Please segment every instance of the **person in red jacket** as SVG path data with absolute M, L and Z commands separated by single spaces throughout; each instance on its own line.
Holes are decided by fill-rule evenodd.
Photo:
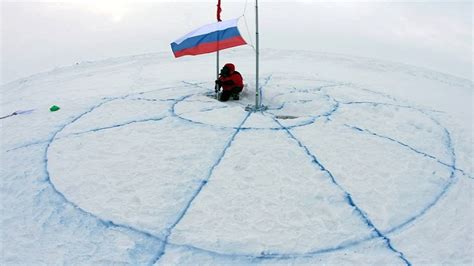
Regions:
M 221 70 L 219 78 L 214 82 L 217 84 L 218 88 L 222 87 L 222 91 L 219 96 L 219 100 L 225 102 L 231 97 L 235 100 L 239 100 L 239 95 L 243 88 L 243 79 L 240 73 L 235 70 L 235 66 L 231 63 L 227 63 Z

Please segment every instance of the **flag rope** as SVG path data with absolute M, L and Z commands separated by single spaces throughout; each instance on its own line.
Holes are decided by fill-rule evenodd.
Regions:
M 245 15 L 245 13 L 240 17 L 243 17 L 247 32 L 250 42 L 249 46 L 252 47 L 253 50 L 256 51 L 256 49 L 253 43 L 253 42 L 248 25 Z
M 246 11 L 248 4 L 248 0 L 246 0 L 245 3 L 243 11 L 241 16 L 239 17 L 243 17 L 247 32 L 250 42 L 249 46 L 256 52 L 256 49 L 254 45 L 253 46 L 252 34 L 250 34 L 250 32 L 246 18 L 245 13 L 246 15 Z

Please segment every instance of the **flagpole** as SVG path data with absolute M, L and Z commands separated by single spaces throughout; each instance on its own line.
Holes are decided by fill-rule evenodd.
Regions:
M 217 43 L 216 60 L 216 80 L 219 79 L 219 72 L 220 74 L 219 67 L 219 37 L 218 35 Z M 221 22 L 221 16 L 220 18 L 221 8 L 221 0 L 218 0 L 217 7 L 217 22 Z M 218 90 L 217 86 L 218 86 L 216 83 L 216 99 L 218 99 Z
M 255 107 L 255 111 L 258 111 L 260 108 L 260 99 L 259 76 L 259 41 L 258 22 L 258 0 L 255 0 L 255 8 L 256 28 L 256 88 L 256 92 Z
M 220 78 L 219 77 L 219 50 L 217 50 L 216 55 L 217 55 L 216 58 L 216 79 Z
M 219 79 L 219 41 L 217 41 L 217 45 L 216 60 L 216 80 Z M 217 83 L 215 85 L 215 97 L 216 99 L 220 98 L 218 97 L 219 93 L 219 89 L 220 89 Z

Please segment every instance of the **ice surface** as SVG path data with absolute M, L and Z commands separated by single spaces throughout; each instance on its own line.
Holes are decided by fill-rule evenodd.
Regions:
M 309 150 L 314 151 L 316 156 L 321 163 L 328 168 L 346 190 L 351 192 L 355 201 L 368 215 L 381 230 L 388 231 L 394 227 L 403 223 L 425 207 L 434 195 L 441 193 L 450 180 L 451 174 L 451 168 L 440 164 L 436 161 L 411 151 L 395 142 L 380 138 L 334 123 L 325 123 L 321 122 L 302 128 L 294 129 L 296 137 L 306 144 Z M 413 192 L 413 187 L 416 183 L 417 190 Z
M 1 119 L 2 153 L 2 264 L 355 264 L 472 264 L 472 184 L 474 177 L 472 162 L 472 82 L 447 75 L 406 65 L 343 55 L 273 50 L 261 52 L 263 103 L 269 110 L 249 114 L 244 108 L 255 101 L 252 57 L 244 51 L 231 50 L 221 54 L 225 59 L 234 62 L 248 85 L 239 101 L 219 102 L 213 99 L 214 57 L 208 56 L 175 60 L 166 55 L 152 54 L 110 59 L 57 69 L 9 83 L 2 87 L 2 116 L 23 109 L 36 109 L 31 113 Z M 47 109 L 54 103 L 62 109 L 53 113 Z M 183 67 L 192 70 L 184 78 Z
M 370 228 L 364 224 L 346 201 L 344 193 L 332 184 L 329 177 L 308 159 L 304 151 L 298 148 L 298 144 L 290 139 L 281 131 L 245 131 L 240 133 L 211 177 L 212 182 L 202 191 L 199 198 L 194 202 L 186 216 L 176 228 L 170 238 L 170 242 L 179 244 L 188 245 L 227 254 L 237 253 L 257 256 L 261 253 L 273 253 L 282 254 L 302 253 L 335 247 L 344 243 L 370 236 Z M 213 228 L 210 233 L 208 227 Z
M 48 152 L 48 169 L 55 185 L 66 197 L 86 210 L 108 220 L 112 220 L 121 224 L 126 224 L 158 234 L 167 227 L 182 208 L 207 172 L 210 164 L 217 158 L 227 139 L 232 133 L 228 130 L 215 130 L 195 125 L 187 125 L 168 118 L 164 120 L 130 124 L 116 129 L 107 129 L 59 139 L 52 143 Z

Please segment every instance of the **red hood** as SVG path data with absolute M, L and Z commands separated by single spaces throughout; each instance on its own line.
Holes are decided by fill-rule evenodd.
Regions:
M 226 63 L 228 64 L 223 65 L 228 68 L 230 72 L 228 73 L 231 74 L 235 71 L 235 67 L 234 64 L 230 63 Z

